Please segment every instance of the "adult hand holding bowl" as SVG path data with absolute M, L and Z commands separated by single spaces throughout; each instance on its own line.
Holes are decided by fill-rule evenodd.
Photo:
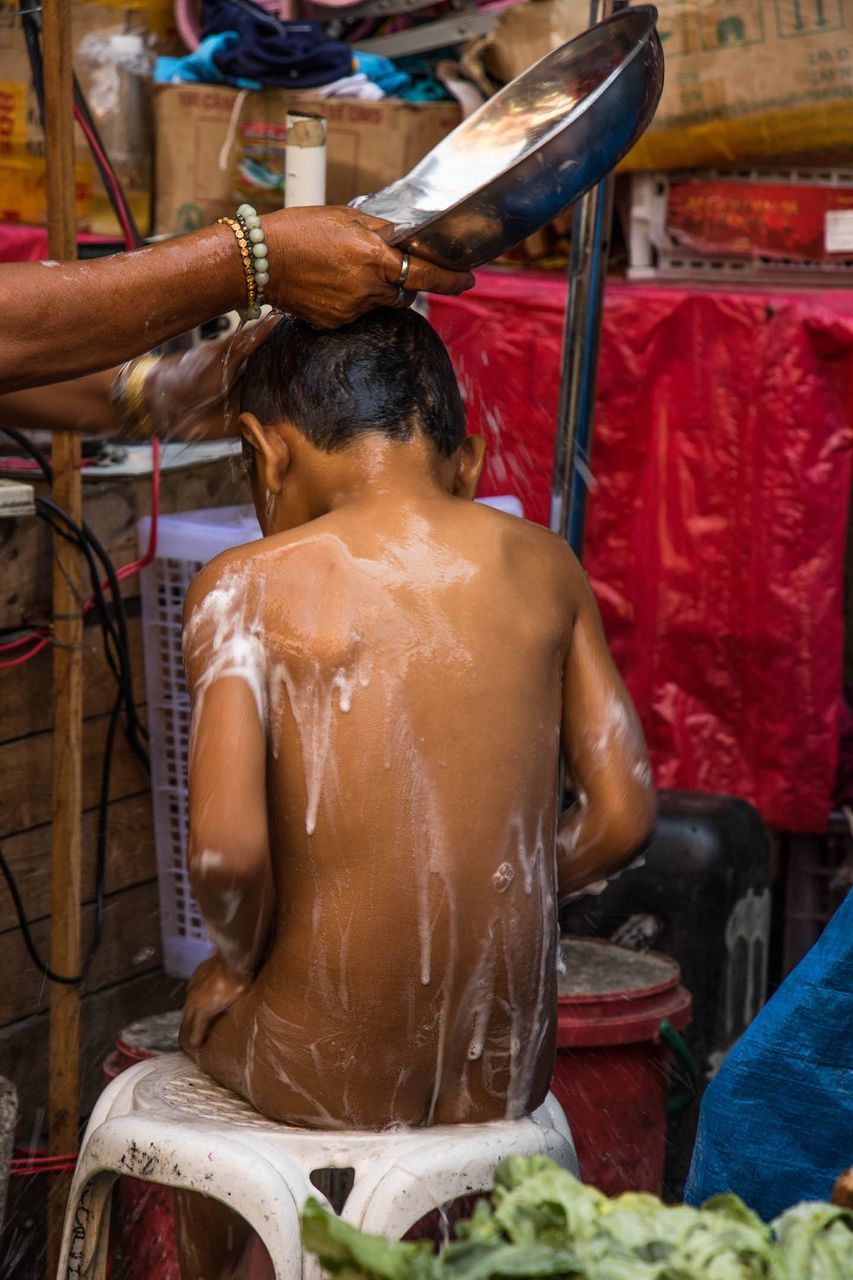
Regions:
M 0 268 L 3 304 L 0 308 L 0 393 L 18 391 L 101 371 L 120 364 L 225 313 L 247 307 L 247 280 L 237 239 L 228 225 L 215 225 L 198 232 L 106 258 L 82 262 L 3 264 Z M 394 229 L 376 218 L 349 208 L 287 209 L 259 219 L 268 254 L 268 279 L 264 283 L 266 301 L 322 327 L 334 328 L 379 305 L 393 305 L 399 298 L 404 254 L 387 243 Z M 470 276 L 410 257 L 406 290 L 455 294 L 470 286 Z

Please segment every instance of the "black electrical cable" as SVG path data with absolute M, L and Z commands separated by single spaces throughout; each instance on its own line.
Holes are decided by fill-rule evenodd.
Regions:
M 110 161 L 76 75 L 72 73 L 75 112 L 79 113 L 81 126 L 86 135 L 91 153 L 118 222 L 123 231 L 127 249 L 139 248 L 144 242 L 119 179 Z M 19 0 L 19 12 L 22 22 L 41 122 L 44 131 L 44 85 L 43 62 L 40 40 L 41 34 L 41 9 L 35 0 Z
M 40 957 L 31 934 L 24 907 L 17 884 L 3 852 L 0 847 L 0 868 L 13 901 L 25 947 L 34 966 L 50 981 L 65 985 L 79 985 L 85 974 L 73 977 L 56 973 Z
M 36 501 L 37 510 L 47 518 L 51 516 L 65 522 L 86 560 L 89 568 L 94 599 L 97 606 L 105 639 L 105 655 L 122 692 L 126 715 L 128 738 L 131 746 L 146 768 L 150 768 L 150 760 L 140 737 L 148 738 L 147 731 L 139 720 L 134 700 L 130 668 L 129 641 L 124 604 L 114 566 L 99 540 L 85 523 L 79 525 L 51 499 L 38 497 Z M 110 587 L 114 617 L 111 617 L 105 601 L 98 571 L 93 558 L 93 551 L 102 565 Z M 107 643 L 108 634 L 116 648 L 116 659 L 110 652 Z
M 9 437 L 38 464 L 46 480 L 52 485 L 53 479 L 53 473 L 50 461 L 46 454 L 37 446 L 22 432 L 14 428 L 3 426 L 0 430 Z
M 73 527 L 82 544 L 86 540 L 100 561 L 109 584 L 120 638 L 116 643 L 119 650 L 124 650 L 124 659 L 119 673 L 106 641 L 108 612 L 104 604 L 99 576 L 89 563 L 94 598 L 99 607 L 102 629 L 105 633 L 105 654 L 117 681 L 124 686 L 128 736 L 131 746 L 147 769 L 151 766 L 143 742 L 148 740 L 148 731 L 139 719 L 134 701 L 130 665 L 129 642 L 124 602 L 113 564 L 98 538 L 85 523 L 79 526 L 51 499 L 39 497 L 38 501 L 45 509 L 52 506 L 57 514 Z M 53 474 L 49 459 L 26 435 L 13 428 L 1 427 L 2 432 L 15 441 L 39 466 L 46 480 L 52 484 Z
M 41 958 L 31 933 L 24 906 L 17 883 L 3 852 L 0 847 L 0 868 L 11 896 L 26 949 L 34 966 L 50 981 L 66 985 L 78 985 L 84 981 L 91 963 L 103 938 L 107 831 L 106 812 L 108 805 L 113 739 L 120 712 L 121 700 L 117 698 L 109 721 L 102 776 L 97 835 L 95 919 L 92 937 L 79 974 L 74 976 L 58 974 Z
M 12 873 L 0 849 L 0 868 L 10 890 L 27 950 L 33 963 L 51 981 L 74 985 L 82 982 L 102 940 L 103 932 L 109 796 L 115 737 L 125 696 L 120 686 L 110 714 L 104 747 L 96 833 L 95 916 L 92 937 L 83 962 L 80 974 L 73 976 L 56 974 L 40 957 L 31 935 L 20 895 Z M 98 574 L 91 551 L 82 539 L 64 530 L 54 518 L 53 508 L 73 525 L 73 521 L 53 502 L 39 512 L 57 534 L 81 549 L 88 563 L 93 584 L 98 585 Z M 38 499 L 38 503 L 46 503 L 50 500 Z M 106 649 L 107 633 L 105 628 L 104 635 Z
M 54 532 L 76 546 L 86 559 L 92 585 L 92 592 L 103 636 L 105 657 L 119 687 L 107 727 L 99 802 L 96 850 L 96 892 L 94 933 L 79 976 L 57 974 L 41 959 L 32 937 L 18 886 L 0 848 L 0 869 L 10 891 L 25 945 L 33 964 L 52 982 L 76 986 L 83 980 L 103 935 L 108 805 L 115 736 L 124 707 L 129 744 L 150 772 L 150 759 L 143 743 L 149 737 L 137 714 L 133 693 L 128 631 L 123 599 L 114 566 L 101 544 L 85 523 L 80 525 L 50 498 L 40 497 L 36 501 L 37 513 L 49 523 Z M 73 75 L 74 106 L 105 189 L 129 249 L 144 243 L 124 191 L 111 163 L 79 83 Z M 41 121 L 44 129 L 44 80 L 41 44 L 41 20 L 38 0 L 20 0 L 19 7 Z M 21 433 L 11 428 L 1 429 L 37 462 L 49 484 L 53 482 L 52 468 L 47 456 Z M 112 615 L 105 599 L 95 558 L 101 563 L 111 596 Z
M 123 707 L 127 715 L 129 742 L 145 765 L 150 768 L 148 755 L 138 737 L 139 731 L 147 737 L 147 732 L 138 720 L 133 693 L 126 616 L 119 583 L 112 562 L 99 540 L 85 523 L 79 524 L 51 498 L 39 495 L 36 500 L 37 514 L 49 524 L 54 533 L 75 546 L 86 560 L 92 587 L 92 593 L 103 636 L 105 656 L 117 683 L 117 695 L 108 720 L 101 777 L 96 840 L 96 890 L 93 934 L 79 975 L 60 975 L 42 960 L 34 943 L 20 893 L 11 869 L 0 848 L 0 869 L 11 895 L 26 948 L 32 962 L 48 980 L 67 985 L 78 985 L 83 981 L 103 936 L 109 795 L 115 738 Z M 52 481 L 52 468 L 47 456 L 23 434 L 11 428 L 0 428 L 35 460 L 47 480 Z M 112 614 L 105 598 L 97 561 L 101 565 L 111 594 Z
M 41 50 L 39 41 L 40 31 L 40 5 L 37 0 L 19 0 L 19 11 L 26 43 L 33 84 L 36 96 L 40 119 L 43 125 L 45 113 Z
M 140 248 L 144 242 L 117 174 L 111 164 L 104 145 L 76 75 L 73 78 L 74 105 L 77 112 L 93 158 L 114 212 L 125 237 L 125 248 L 130 249 Z

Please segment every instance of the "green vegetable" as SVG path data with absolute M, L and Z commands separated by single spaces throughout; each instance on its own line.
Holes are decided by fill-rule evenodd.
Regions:
M 306 1203 L 302 1217 L 303 1243 L 306 1249 L 317 1254 L 326 1270 L 347 1280 L 442 1280 L 444 1273 L 440 1259 L 435 1256 L 430 1242 L 392 1242 L 384 1238 L 363 1233 L 325 1209 L 312 1197 Z
M 804 1202 L 786 1211 L 773 1223 L 783 1263 L 778 1272 L 779 1280 L 850 1280 L 853 1275 L 853 1214 L 848 1210 L 829 1204 Z
M 480 1200 L 471 1219 L 457 1223 L 456 1238 L 436 1256 L 428 1242 L 400 1243 L 364 1234 L 310 1200 L 303 1214 L 304 1243 L 339 1280 L 505 1280 L 559 1277 L 569 1280 L 853 1280 L 853 1213 L 830 1205 L 805 1203 L 790 1210 L 768 1227 L 734 1195 L 717 1196 L 700 1209 L 665 1205 L 652 1194 L 628 1193 L 612 1199 L 583 1184 L 545 1157 L 511 1157 L 498 1167 L 492 1201 Z

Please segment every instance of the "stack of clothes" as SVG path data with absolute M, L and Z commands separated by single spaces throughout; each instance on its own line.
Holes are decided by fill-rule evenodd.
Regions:
M 407 69 L 375 54 L 356 52 L 346 41 L 329 38 L 321 21 L 291 21 L 252 0 L 204 0 L 196 47 L 184 57 L 160 57 L 154 70 L 157 83 L 198 83 L 221 84 L 252 91 L 270 88 L 309 90 L 321 96 L 343 96 L 374 100 L 388 96 L 401 97 L 413 101 L 434 101 L 451 97 L 427 65 L 416 58 Z M 193 39 L 194 31 L 191 22 L 178 20 L 186 39 Z

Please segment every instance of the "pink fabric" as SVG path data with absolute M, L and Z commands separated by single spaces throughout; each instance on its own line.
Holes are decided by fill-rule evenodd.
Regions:
M 47 230 L 43 227 L 9 223 L 0 223 L 0 263 L 41 261 L 49 258 Z M 79 244 L 113 243 L 116 241 L 100 236 L 82 233 L 77 236 Z
M 842 590 L 853 427 L 853 292 L 725 291 L 612 283 L 607 288 L 592 469 L 598 489 L 590 498 L 585 562 L 598 598 L 611 645 L 643 720 L 659 785 L 738 795 L 754 803 L 769 823 L 784 830 L 817 831 L 824 828 L 837 767 L 842 696 Z M 530 518 L 547 523 L 565 286 L 560 276 L 482 271 L 476 290 L 457 299 L 431 298 L 430 316 L 452 352 L 465 393 L 471 430 L 487 436 L 490 458 L 483 493 L 517 493 Z

